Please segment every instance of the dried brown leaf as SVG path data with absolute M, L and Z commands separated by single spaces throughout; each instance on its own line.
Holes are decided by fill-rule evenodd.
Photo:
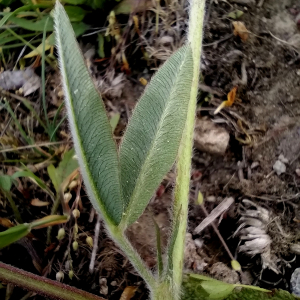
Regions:
M 249 36 L 249 32 L 243 22 L 239 21 L 236 21 L 232 22 L 233 26 L 234 26 L 234 30 L 233 32 L 235 36 L 239 36 L 243 42 L 247 41 Z
M 124 290 L 120 298 L 120 300 L 130 300 L 134 295 L 137 289 L 137 287 L 133 286 L 127 286 Z
M 31 205 L 34 206 L 41 207 L 46 206 L 50 204 L 49 202 L 45 202 L 40 200 L 37 198 L 36 198 L 31 201 Z

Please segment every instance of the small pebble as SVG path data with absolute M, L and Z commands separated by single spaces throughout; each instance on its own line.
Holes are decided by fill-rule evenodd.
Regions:
M 204 243 L 204 241 L 202 239 L 198 238 L 194 240 L 194 242 L 197 248 L 201 249 L 203 247 Z
M 298 167 L 295 171 L 296 174 L 299 178 L 300 176 L 300 169 Z
M 207 202 L 215 202 L 216 201 L 216 197 L 211 195 L 212 196 L 208 196 L 206 199 Z
M 257 162 L 253 162 L 251 165 L 251 169 L 255 169 L 256 168 L 260 165 L 259 162 L 255 161 Z
M 290 161 L 286 158 L 285 158 L 283 154 L 280 154 L 278 158 L 279 160 L 285 164 L 288 164 L 289 162 Z
M 281 175 L 281 174 L 286 172 L 286 167 L 284 163 L 282 161 L 278 160 L 277 160 L 273 166 L 273 170 L 275 171 L 277 175 Z

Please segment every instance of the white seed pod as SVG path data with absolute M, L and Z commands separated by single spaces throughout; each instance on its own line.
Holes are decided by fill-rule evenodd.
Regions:
M 64 202 L 67 203 L 71 200 L 72 196 L 72 194 L 70 193 L 65 193 L 64 196 Z
M 74 209 L 72 212 L 73 215 L 75 219 L 79 218 L 80 216 L 80 211 L 78 209 Z
M 69 277 L 72 281 L 72 279 L 74 275 L 74 274 L 73 270 L 70 270 L 68 276 L 69 274 Z
M 75 189 L 78 185 L 78 181 L 77 180 L 73 180 L 69 185 L 69 190 L 71 190 Z
M 72 243 L 72 247 L 74 251 L 77 251 L 78 249 L 78 243 L 79 242 L 75 241 Z
M 65 236 L 65 232 L 64 228 L 60 228 L 58 232 L 57 238 L 58 240 L 62 240 Z
M 56 280 L 58 281 L 62 281 L 64 278 L 64 273 L 61 271 L 60 271 L 56 273 Z
M 86 239 L 86 243 L 91 247 L 93 247 L 93 240 L 89 235 Z

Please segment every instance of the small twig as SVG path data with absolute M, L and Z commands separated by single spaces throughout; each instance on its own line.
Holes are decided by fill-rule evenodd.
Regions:
M 257 5 L 258 7 L 262 7 L 264 2 L 264 0 L 260 0 L 260 1 Z
M 240 81 L 241 84 L 243 85 L 247 85 L 247 80 L 248 82 L 246 67 L 246 63 L 247 62 L 243 61 L 241 66 L 241 70 L 242 78 Z
M 92 273 L 93 273 L 94 270 L 95 260 L 98 248 L 98 243 L 100 228 L 101 218 L 99 214 L 97 216 L 97 223 L 96 223 L 94 236 L 93 247 L 90 264 L 89 267 L 89 272 Z
M 216 45 L 229 39 L 234 35 L 232 34 L 231 34 L 227 36 L 222 39 L 216 41 L 211 43 L 205 44 L 203 44 L 203 47 L 206 47 Z
M 294 117 L 296 117 L 292 110 L 287 107 L 281 99 L 280 100 L 280 101 L 284 108 L 289 112 L 290 112 L 290 114 Z
M 279 203 L 282 202 L 287 202 L 291 200 L 293 200 L 300 197 L 300 193 L 298 193 L 290 197 L 285 199 L 279 198 L 272 198 L 265 196 L 261 196 L 250 194 L 246 194 L 247 197 L 250 197 L 259 199 L 269 201 L 275 201 Z
M 55 145 L 65 144 L 68 143 L 72 143 L 72 141 L 61 141 L 57 142 L 50 142 L 42 143 L 31 145 L 24 146 L 12 148 L 0 150 L 0 153 L 12 152 L 15 151 L 27 149 L 43 147 L 49 147 Z
M 219 231 L 217 227 L 213 221 L 210 225 L 212 226 L 214 230 L 224 247 L 229 256 L 232 261 L 236 259 L 233 256 L 226 243 Z M 200 206 L 207 218 L 209 215 L 204 205 L 202 203 Z
M 222 97 L 224 94 L 220 92 L 213 89 L 213 88 L 202 83 L 199 84 L 199 89 L 205 92 L 216 95 L 220 97 Z

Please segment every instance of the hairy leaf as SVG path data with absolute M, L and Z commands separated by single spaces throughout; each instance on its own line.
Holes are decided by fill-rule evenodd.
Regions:
M 136 106 L 134 112 L 124 136 L 120 151 L 121 179 L 123 191 L 123 195 L 126 209 L 124 219 L 124 224 L 129 224 L 135 221 L 142 213 L 163 177 L 170 169 L 176 158 L 177 153 L 185 123 L 192 81 L 193 67 L 192 52 L 190 46 L 188 45 L 183 47 L 169 58 L 167 62 L 160 68 L 147 87 L 145 92 Z
M 85 65 L 83 57 L 76 41 L 74 33 L 65 11 L 61 4 L 57 2 L 54 15 L 57 45 L 61 71 L 63 78 L 64 92 L 66 96 L 66 103 L 70 126 L 81 170 L 90 200 L 96 209 L 104 216 L 106 221 L 116 225 L 120 222 L 123 210 L 123 205 L 119 171 L 118 156 L 116 146 L 112 136 L 112 130 L 105 109 L 104 104 L 93 82 Z

